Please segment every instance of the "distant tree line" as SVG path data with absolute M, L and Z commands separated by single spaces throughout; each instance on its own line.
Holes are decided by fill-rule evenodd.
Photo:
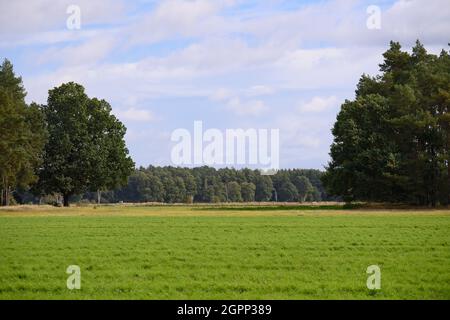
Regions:
M 216 169 L 209 167 L 184 168 L 176 167 L 158 167 L 150 166 L 146 168 L 137 168 L 128 179 L 128 184 L 122 188 L 102 193 L 102 202 L 154 202 L 177 203 L 188 203 L 197 202 L 202 203 L 270 201 L 289 202 L 305 202 L 330 200 L 324 189 L 320 180 L 323 172 L 316 170 L 303 170 L 299 169 L 283 170 L 272 176 L 261 175 L 259 170 L 243 169 L 238 170 L 230 168 Z M 85 199 L 95 200 L 95 194 L 84 194 Z
M 331 201 L 341 200 L 337 197 L 327 195 L 322 184 L 321 179 L 323 172 L 319 170 L 309 169 L 299 169 L 279 170 L 277 174 L 271 176 L 261 175 L 260 170 L 226 168 L 220 169 L 205 166 L 193 168 L 185 168 L 168 166 L 164 167 L 149 166 L 148 168 L 138 167 L 128 178 L 127 183 L 122 187 L 111 190 L 105 190 L 101 193 L 89 192 L 72 196 L 71 201 L 75 202 L 98 203 L 116 203 L 120 202 L 135 203 L 153 202 L 170 203 L 210 203 L 233 202 L 298 202 Z M 40 202 L 55 203 L 59 201 L 58 195 L 39 197 L 26 190 L 18 190 L 14 193 L 18 203 L 36 203 Z
M 347 100 L 342 106 L 333 129 L 334 141 L 331 147 L 331 160 L 323 180 L 329 193 L 341 196 L 347 201 L 361 200 L 370 201 L 397 202 L 434 206 L 441 204 L 450 204 L 450 54 L 443 49 L 438 56 L 428 53 L 418 40 L 411 54 L 402 50 L 399 43 L 391 42 L 390 48 L 384 54 L 384 61 L 380 66 L 381 74 L 375 77 L 363 75 L 357 85 L 355 101 Z

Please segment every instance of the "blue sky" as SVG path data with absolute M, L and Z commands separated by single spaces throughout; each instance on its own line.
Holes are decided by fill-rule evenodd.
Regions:
M 362 0 L 312 1 L 169 0 L 165 1 L 138 0 L 134 1 L 109 0 L 55 1 L 48 0 L 16 1 L 0 0 L 0 12 L 4 13 L 0 21 L 0 57 L 11 59 L 28 92 L 27 101 L 46 102 L 48 89 L 71 80 L 84 85 L 89 95 L 105 99 L 111 103 L 113 111 L 128 128 L 126 139 L 131 154 L 137 165 L 171 165 L 170 151 L 173 145 L 169 137 L 176 128 L 193 129 L 194 120 L 202 120 L 205 128 L 256 128 L 280 128 L 280 167 L 321 168 L 327 163 L 329 146 L 332 141 L 331 129 L 340 105 L 346 99 L 352 99 L 357 81 L 362 73 L 375 74 L 390 40 L 400 41 L 408 50 L 418 37 L 430 51 L 436 53 L 447 46 L 450 27 L 450 5 L 448 0 L 412 0 L 366 1 Z M 72 4 L 80 6 L 81 28 L 73 31 L 66 27 L 67 7 Z M 366 10 L 372 4 L 381 9 L 381 29 L 368 29 L 366 23 L 369 16 Z

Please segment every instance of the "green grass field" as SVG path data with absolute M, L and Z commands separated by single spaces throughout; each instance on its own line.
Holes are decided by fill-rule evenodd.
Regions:
M 73 208 L 28 207 L 0 210 L 0 299 L 443 299 L 450 299 L 450 211 L 350 210 L 327 208 L 292 207 L 288 210 L 279 207 L 254 209 L 209 207 L 157 206 L 102 206 Z M 379 265 L 382 273 L 381 291 L 369 291 L 366 286 L 366 268 L 370 265 Z M 69 290 L 66 286 L 66 267 L 77 264 L 81 269 L 81 290 Z

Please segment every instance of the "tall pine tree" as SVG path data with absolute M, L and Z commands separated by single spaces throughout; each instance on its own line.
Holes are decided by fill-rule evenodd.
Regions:
M 341 196 L 347 201 L 356 200 L 402 202 L 433 206 L 450 203 L 450 154 L 449 150 L 450 106 L 450 60 L 448 52 L 443 50 L 439 56 L 429 54 L 418 40 L 411 54 L 402 51 L 399 43 L 391 42 L 391 46 L 384 54 L 384 63 L 380 65 L 381 76 L 373 77 L 363 75 L 358 84 L 355 101 L 346 101 L 342 106 L 333 129 L 334 140 L 330 154 L 332 159 L 323 178 L 329 193 Z
M 46 136 L 46 132 L 42 113 L 38 105 L 34 104 L 27 106 L 24 99 L 26 94 L 21 77 L 16 77 L 11 62 L 5 59 L 0 68 L 0 168 L 1 192 L 0 201 L 1 205 L 9 205 L 11 197 L 11 192 L 18 187 L 26 187 L 36 180 L 35 170 L 40 165 L 42 158 L 42 151 Z

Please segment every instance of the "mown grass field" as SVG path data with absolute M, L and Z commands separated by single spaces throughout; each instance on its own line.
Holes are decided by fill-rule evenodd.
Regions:
M 262 208 L 199 206 L 103 206 L 78 208 L 24 207 L 0 211 L 0 299 L 450 299 L 450 211 L 354 210 L 343 210 L 338 208 L 282 207 Z M 379 265 L 382 273 L 381 291 L 369 291 L 366 286 L 366 268 L 370 265 Z M 81 290 L 68 290 L 66 268 L 70 265 L 78 265 L 81 269 Z

